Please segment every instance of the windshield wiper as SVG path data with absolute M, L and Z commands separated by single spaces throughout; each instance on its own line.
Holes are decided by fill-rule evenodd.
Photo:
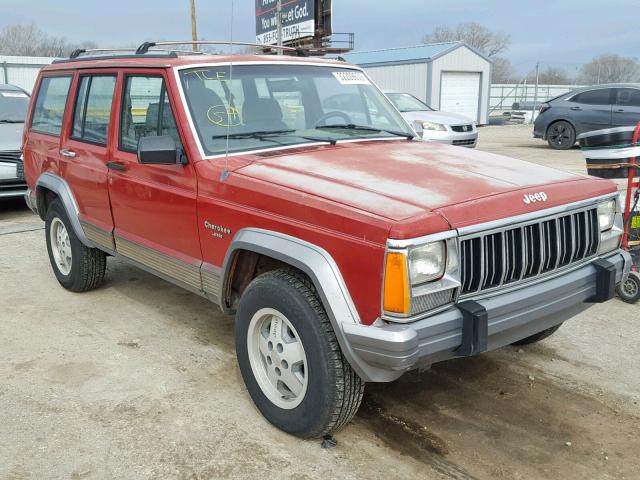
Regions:
M 6 123 L 10 124 L 19 123 L 24 123 L 24 120 L 16 120 L 4 119 L 0 119 L 0 123 Z
M 314 127 L 320 129 L 339 129 L 356 130 L 360 130 L 377 133 L 381 133 L 382 132 L 397 136 L 404 137 L 409 140 L 413 140 L 416 136 L 410 133 L 402 132 L 391 130 L 376 128 L 368 126 L 351 124 L 337 124 L 335 125 L 325 125 Z
M 330 138 L 322 138 L 295 134 L 296 130 L 271 130 L 269 131 L 241 132 L 235 133 L 229 133 L 228 138 L 231 139 L 243 139 L 254 138 L 263 141 L 270 141 L 276 143 L 281 143 L 276 141 L 272 137 L 287 136 L 300 138 L 311 141 L 330 143 L 332 145 L 336 145 L 337 140 Z M 214 135 L 212 139 L 222 139 L 227 138 L 227 135 Z

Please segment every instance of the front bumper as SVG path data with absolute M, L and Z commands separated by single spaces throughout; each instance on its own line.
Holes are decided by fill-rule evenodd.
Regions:
M 357 361 L 362 362 L 358 370 L 367 372 L 367 381 L 391 381 L 400 376 L 403 372 L 453 358 L 493 350 L 512 343 L 559 324 L 585 310 L 595 302 L 605 300 L 612 295 L 610 286 L 603 292 L 603 280 L 594 261 L 561 275 L 511 291 L 493 296 L 479 299 L 475 302 L 486 312 L 484 339 L 479 348 L 463 351 L 463 324 L 467 322 L 461 309 L 456 306 L 422 320 L 407 324 L 397 324 L 385 322 L 378 326 L 367 326 L 356 324 L 344 324 L 343 332 Z M 611 284 L 619 284 L 631 268 L 631 260 L 628 252 L 618 251 L 604 258 L 611 268 Z
M 451 130 L 443 131 L 425 130 L 422 138 L 426 141 L 435 141 L 435 142 L 448 144 L 470 148 L 474 148 L 476 146 L 478 137 L 478 131 L 474 127 L 473 131 L 461 133 L 452 131 Z
M 13 198 L 23 196 L 27 188 L 24 178 L 23 165 L 21 161 L 19 162 L 0 162 L 0 199 L 7 198 Z

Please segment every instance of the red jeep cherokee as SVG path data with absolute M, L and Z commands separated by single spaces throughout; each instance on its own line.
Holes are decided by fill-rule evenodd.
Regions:
M 619 249 L 622 219 L 613 182 L 569 173 L 487 153 L 414 140 L 414 131 L 361 69 L 338 61 L 278 56 L 189 55 L 145 47 L 132 54 L 75 55 L 42 69 L 31 104 L 23 144 L 29 204 L 46 223 L 46 244 L 55 276 L 64 288 L 81 293 L 102 284 L 108 256 L 118 257 L 211 300 L 227 313 L 236 313 L 236 356 L 249 393 L 262 414 L 277 427 L 300 437 L 316 437 L 338 430 L 352 418 L 360 403 L 365 382 L 391 382 L 406 371 L 455 357 L 472 355 L 514 343 L 531 343 L 552 334 L 564 321 L 595 303 L 606 301 L 629 270 L 629 256 Z M 342 111 L 326 108 L 341 101 L 349 106 Z

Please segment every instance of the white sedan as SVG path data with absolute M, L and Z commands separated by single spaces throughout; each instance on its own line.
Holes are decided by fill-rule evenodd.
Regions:
M 405 93 L 393 91 L 385 91 L 386 95 L 398 109 L 406 120 L 411 123 L 424 140 L 434 141 L 471 148 L 476 146 L 478 135 L 476 122 L 469 118 L 459 114 L 436 111 L 412 95 Z

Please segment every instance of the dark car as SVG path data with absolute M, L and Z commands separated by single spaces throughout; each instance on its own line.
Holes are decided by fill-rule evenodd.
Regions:
M 534 131 L 534 137 L 546 140 L 553 149 L 569 149 L 574 145 L 578 134 L 613 127 L 636 125 L 640 120 L 640 84 L 609 84 L 578 89 L 555 98 L 541 105 L 540 112 L 535 122 Z

